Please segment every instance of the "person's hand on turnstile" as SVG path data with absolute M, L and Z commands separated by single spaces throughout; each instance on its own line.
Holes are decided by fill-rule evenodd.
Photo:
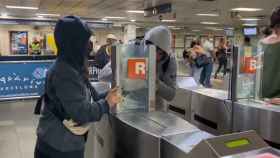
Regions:
M 267 101 L 269 104 L 280 105 L 280 98 L 273 98 Z
M 122 99 L 122 96 L 121 95 L 118 87 L 111 89 L 108 93 L 106 97 L 106 101 L 107 101 L 110 107 L 111 108 L 115 108 L 117 104 L 121 103 Z

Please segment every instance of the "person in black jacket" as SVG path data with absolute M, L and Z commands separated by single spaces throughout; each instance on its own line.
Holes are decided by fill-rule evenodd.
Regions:
M 101 120 L 102 115 L 109 113 L 109 109 L 114 107 L 121 100 L 116 89 L 110 91 L 106 94 L 101 95 L 92 88 L 90 82 L 89 84 L 87 67 L 89 50 L 88 49 L 89 39 L 91 35 L 91 32 L 87 25 L 77 17 L 73 16 L 68 16 L 59 20 L 56 25 L 54 33 L 56 44 L 58 48 L 58 58 L 49 70 L 47 74 L 45 89 L 45 106 L 44 106 L 37 130 L 37 141 L 35 149 L 35 158 L 83 158 L 84 154 L 85 144 L 88 127 L 88 123 Z
M 227 50 L 226 43 L 224 38 L 221 38 L 220 41 L 216 55 L 216 56 L 218 60 L 219 65 L 217 70 L 215 74 L 215 78 L 217 78 L 218 73 L 220 72 L 221 68 L 223 68 L 223 77 L 225 77 L 227 70 Z
M 101 46 L 101 47 L 98 51 L 95 56 L 96 62 L 96 64 L 97 68 L 101 69 L 105 67 L 111 60 L 112 46 L 117 42 L 117 38 L 116 36 L 112 34 L 108 34 L 107 36 L 107 40 L 105 45 Z

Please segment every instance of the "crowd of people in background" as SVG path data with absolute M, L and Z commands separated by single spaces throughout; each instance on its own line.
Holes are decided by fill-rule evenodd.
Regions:
M 208 36 L 205 40 L 201 41 L 200 40 L 196 40 L 192 41 L 190 47 L 183 52 L 183 57 L 184 59 L 187 63 L 188 64 L 191 71 L 190 75 L 194 77 L 195 77 L 197 73 L 201 73 L 199 75 L 199 84 L 202 86 L 210 88 L 212 87 L 211 78 L 214 69 L 214 65 L 217 64 L 218 66 L 215 73 L 214 78 L 217 79 L 219 74 L 222 69 L 223 71 L 223 79 L 226 75 L 228 70 L 227 64 L 228 66 L 228 57 L 230 54 L 232 48 L 231 47 L 230 42 L 225 39 L 226 38 L 221 38 L 217 47 L 215 48 L 213 44 L 213 42 L 211 36 Z

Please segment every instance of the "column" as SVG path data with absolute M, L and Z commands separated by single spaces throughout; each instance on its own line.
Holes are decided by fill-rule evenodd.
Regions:
M 128 43 L 129 40 L 132 40 L 136 38 L 136 25 L 134 24 L 127 24 L 126 26 L 125 24 L 124 31 L 124 43 Z

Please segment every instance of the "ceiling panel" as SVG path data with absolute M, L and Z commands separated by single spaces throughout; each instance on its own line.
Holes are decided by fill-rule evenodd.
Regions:
M 217 26 L 223 26 L 227 25 L 232 26 L 240 26 L 242 22 L 231 17 L 230 9 L 236 7 L 252 7 L 263 8 L 264 10 L 259 12 L 245 13 L 240 13 L 240 16 L 245 17 L 266 16 L 265 20 L 258 22 L 263 25 L 268 23 L 268 18 L 272 10 L 275 6 L 280 5 L 279 0 L 217 0 L 213 2 L 205 2 L 198 0 L 0 0 L 0 6 L 1 12 L 7 12 L 11 15 L 15 16 L 30 17 L 34 17 L 35 13 L 41 12 L 48 13 L 58 13 L 64 15 L 73 14 L 90 18 L 102 18 L 106 16 L 122 16 L 127 17 L 127 20 L 131 19 L 135 19 L 139 22 L 148 23 L 159 21 L 158 16 L 146 18 L 141 14 L 130 14 L 126 13 L 126 10 L 142 10 L 145 8 L 169 2 L 173 3 L 174 9 L 174 13 L 163 15 L 163 18 L 168 19 L 172 19 L 176 16 L 177 24 L 186 26 L 199 25 L 203 21 L 211 21 L 221 23 Z M 41 9 L 37 11 L 25 10 L 6 9 L 5 5 L 37 6 Z M 194 14 L 199 13 L 219 13 L 220 17 L 199 17 Z

